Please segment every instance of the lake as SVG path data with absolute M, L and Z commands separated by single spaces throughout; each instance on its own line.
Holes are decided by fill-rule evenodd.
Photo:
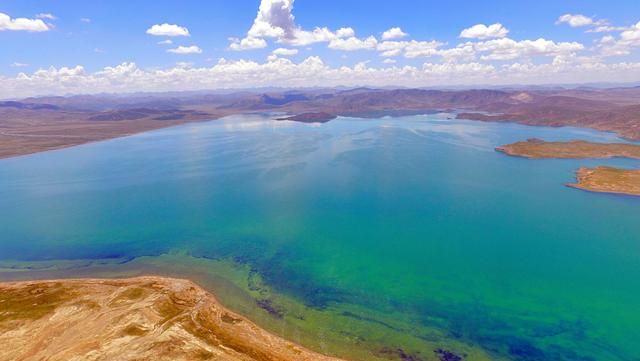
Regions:
M 496 146 L 533 137 L 552 140 L 622 141 L 613 134 L 575 128 L 550 128 L 456 120 L 449 113 L 375 119 L 342 118 L 320 125 L 274 121 L 275 115 L 255 114 L 181 126 L 51 152 L 0 160 L 0 279 L 75 277 L 118 277 L 150 273 L 192 278 L 211 291 L 225 304 L 279 335 L 326 353 L 363 360 L 455 360 L 456 355 L 466 360 L 607 361 L 640 360 L 640 197 L 590 193 L 566 187 L 580 166 L 609 165 L 640 168 L 638 160 L 525 160 L 494 152 Z

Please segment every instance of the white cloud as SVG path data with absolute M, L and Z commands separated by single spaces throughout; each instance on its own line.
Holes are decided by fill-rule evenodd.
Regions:
M 404 55 L 406 58 L 429 57 L 438 54 L 437 49 L 444 44 L 437 41 L 419 41 L 411 40 L 407 45 L 404 50 Z
M 295 36 L 291 38 L 284 38 L 278 39 L 278 42 L 287 43 L 291 45 L 298 46 L 305 46 L 316 43 L 323 42 L 328 42 L 338 37 L 337 33 L 341 33 L 341 36 L 346 36 L 352 32 L 351 28 L 340 29 L 335 33 L 324 26 L 323 28 L 317 28 L 312 31 L 308 31 L 300 29 L 295 30 Z
M 474 49 L 479 52 L 489 53 L 482 56 L 481 60 L 509 60 L 539 56 L 548 56 L 568 55 L 584 49 L 584 45 L 576 42 L 561 42 L 557 43 L 552 41 L 541 38 L 534 40 L 527 40 L 517 41 L 507 38 L 491 40 L 474 44 Z
M 626 62 L 609 64 L 600 62 L 597 58 L 565 56 L 557 56 L 552 62 L 541 64 L 521 62 L 499 66 L 474 62 L 464 63 L 426 63 L 421 66 L 388 66 L 376 67 L 361 63 L 351 66 L 330 67 L 317 57 L 310 57 L 298 63 L 282 58 L 273 58 L 263 63 L 246 60 L 233 61 L 221 59 L 212 67 L 197 67 L 181 64 L 165 69 L 142 70 L 132 63 L 125 63 L 92 73 L 86 72 L 83 66 L 41 69 L 29 74 L 21 73 L 14 77 L 0 77 L 0 98 L 11 98 L 50 94 L 149 91 L 165 91 L 263 87 L 268 86 L 294 87 L 335 86 L 402 86 L 415 87 L 445 85 L 467 85 L 488 84 L 497 85 L 520 84 L 553 84 L 610 81 L 640 81 L 640 63 Z
M 50 30 L 49 26 L 45 22 L 40 19 L 16 18 L 12 18 L 8 15 L 4 13 L 0 13 L 0 31 L 19 31 L 38 32 L 42 32 Z
M 394 27 L 389 29 L 382 34 L 382 39 L 385 40 L 390 40 L 403 38 L 409 35 L 403 31 L 400 27 Z
M 483 24 L 478 24 L 464 30 L 458 35 L 462 38 L 473 39 L 478 39 L 482 40 L 492 38 L 502 38 L 506 37 L 509 32 L 509 30 L 499 23 L 496 23 L 491 25 L 487 26 Z
M 475 60 L 476 56 L 476 52 L 474 48 L 474 43 L 468 42 L 467 43 L 461 44 L 454 48 L 447 49 L 443 49 L 438 51 L 438 55 L 442 57 L 444 62 L 449 62 L 464 61 L 466 62 Z
M 629 28 L 623 27 L 607 25 L 599 25 L 592 29 L 587 30 L 587 32 L 594 33 L 601 33 L 610 32 L 623 31 Z
M 376 38 L 372 36 L 365 39 L 360 39 L 355 37 L 345 38 L 338 38 L 331 40 L 328 46 L 329 48 L 337 50 L 351 51 L 360 50 L 371 50 L 376 49 L 378 42 Z
M 624 31 L 620 35 L 620 41 L 627 45 L 636 47 L 640 45 L 640 22 L 635 24 L 635 25 Z
M 390 58 L 387 58 L 383 60 L 383 63 L 386 64 L 394 64 L 398 62 L 394 59 Z
M 594 20 L 591 18 L 583 15 L 577 14 L 566 14 L 559 17 L 556 23 L 559 24 L 565 23 L 572 27 L 581 27 L 588 26 L 594 24 Z
M 152 26 L 148 29 L 146 31 L 147 34 L 155 36 L 168 36 L 172 37 L 179 36 L 190 36 L 189 30 L 185 27 L 174 24 L 163 23 L 165 24 L 156 24 Z
M 336 35 L 337 38 L 350 38 L 355 36 L 355 31 L 353 28 L 347 27 L 349 28 L 341 28 L 337 30 L 335 35 Z
M 295 23 L 295 18 L 293 14 L 293 8 L 294 0 L 261 0 L 257 14 L 252 25 L 243 39 L 231 38 L 231 43 L 229 47 L 232 50 L 247 50 L 263 48 L 267 46 L 267 39 L 272 39 L 279 43 L 294 46 L 305 46 L 316 43 L 324 42 L 329 43 L 333 42 L 332 48 L 343 50 L 360 47 L 371 47 L 371 38 L 353 40 L 355 32 L 352 28 L 346 27 L 333 31 L 325 27 L 317 27 L 312 30 L 305 30 Z M 349 39 L 344 42 L 340 39 Z
M 86 23 L 91 23 L 91 19 L 89 18 L 81 18 L 80 21 Z
M 294 37 L 294 31 L 297 30 L 292 12 L 293 6 L 293 0 L 262 0 L 257 13 L 256 17 L 252 26 L 247 33 L 247 37 L 260 38 L 266 37 L 269 38 L 286 38 L 290 39 Z
M 298 54 L 298 49 L 282 48 L 278 48 L 273 51 L 272 54 L 279 56 L 293 56 Z
M 53 20 L 57 19 L 57 17 L 50 13 L 40 13 L 35 16 L 35 17 L 39 19 L 42 19 Z
M 11 67 L 28 67 L 29 65 L 29 64 L 18 62 L 13 62 L 11 65 Z
M 246 38 L 240 39 L 234 38 L 230 39 L 232 42 L 229 47 L 232 50 L 238 51 L 255 49 L 264 48 L 268 46 L 265 40 L 261 38 L 247 37 Z
M 579 27 L 590 27 L 586 32 L 593 33 L 603 33 L 612 32 L 623 31 L 627 29 L 627 27 L 613 26 L 605 19 L 596 19 L 582 15 L 578 14 L 577 15 L 571 14 L 566 14 L 561 16 L 560 16 L 556 22 L 556 24 L 561 24 L 565 23 L 574 28 Z
M 618 39 L 611 35 L 605 36 L 599 40 L 598 45 L 601 54 L 605 56 L 619 56 L 628 55 L 631 53 L 632 49 L 640 47 L 640 21 L 634 25 L 626 29 L 620 33 Z
M 194 46 L 178 46 L 177 48 L 169 49 L 166 51 L 171 53 L 184 55 L 185 54 L 200 54 L 203 52 L 202 49 L 197 46 L 193 45 Z
M 160 41 L 156 44 L 161 45 L 169 45 L 173 44 L 173 41 L 171 39 L 168 39 Z
M 438 49 L 444 44 L 437 41 L 420 41 L 412 40 L 410 41 L 384 41 L 378 45 L 377 49 L 382 57 L 394 57 L 402 55 L 407 58 L 428 57 L 433 56 L 438 54 Z

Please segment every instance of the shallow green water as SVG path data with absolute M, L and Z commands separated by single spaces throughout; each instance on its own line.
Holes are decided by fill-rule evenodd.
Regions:
M 639 161 L 621 160 L 594 161 L 558 160 L 532 161 L 505 156 L 492 150 L 495 146 L 531 137 L 558 140 L 578 138 L 599 141 L 620 141 L 614 135 L 572 128 L 539 128 L 516 125 L 449 120 L 445 114 L 369 120 L 342 118 L 320 126 L 271 121 L 267 116 L 254 115 L 178 127 L 100 143 L 0 161 L 0 261 L 67 264 L 58 260 L 113 260 L 109 272 L 143 270 L 195 277 L 219 293 L 224 302 L 278 333 L 321 351 L 355 357 L 376 359 L 403 358 L 401 351 L 418 360 L 439 360 L 438 347 L 473 359 L 552 360 L 640 360 L 640 198 L 589 193 L 564 187 L 578 167 L 604 164 L 640 168 Z M 92 264 L 69 268 L 65 275 L 91 276 L 104 271 Z M 54 276 L 56 271 L 20 272 L 21 278 Z M 0 278 L 16 278 L 16 272 L 4 270 Z

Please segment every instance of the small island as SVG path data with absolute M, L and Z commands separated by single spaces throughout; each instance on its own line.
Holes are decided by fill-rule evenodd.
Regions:
M 618 157 L 640 159 L 640 145 L 623 143 L 597 143 L 577 140 L 566 142 L 547 142 L 543 140 L 533 138 L 528 140 L 497 147 L 495 150 L 509 155 L 531 159 L 602 159 Z M 595 192 L 620 194 L 640 196 L 640 170 L 632 170 L 603 166 L 593 168 L 580 168 L 576 173 L 577 183 L 567 185 L 574 188 Z
M 232 361 L 261 360 L 304 361 L 312 360 L 335 361 L 340 360 L 318 354 L 263 330 L 247 319 L 228 310 L 211 295 L 190 281 L 157 277 L 141 277 L 132 279 L 110 280 L 91 279 L 0 283 L 0 360 L 70 360 L 74 359 L 129 360 L 219 360 Z
M 576 172 L 577 183 L 567 185 L 570 187 L 595 192 L 620 194 L 640 196 L 640 170 L 631 170 L 602 166 L 594 168 L 581 168 Z
M 533 138 L 526 141 L 522 141 L 506 145 L 496 148 L 496 150 L 512 156 L 516 156 L 534 159 L 600 159 L 620 157 L 640 159 L 640 145 L 624 143 L 597 143 L 579 140 L 564 142 L 549 142 L 539 139 Z
M 276 120 L 285 121 L 293 121 L 305 123 L 326 123 L 336 118 L 336 115 L 324 112 L 307 112 L 309 113 L 304 113 L 288 117 L 280 118 Z

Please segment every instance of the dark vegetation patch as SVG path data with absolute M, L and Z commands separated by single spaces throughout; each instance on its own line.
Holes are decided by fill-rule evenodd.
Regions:
M 276 318 L 281 319 L 284 317 L 285 311 L 281 306 L 275 305 L 271 299 L 257 299 L 256 302 L 257 306 L 266 311 L 272 316 Z
M 425 360 L 416 353 L 409 353 L 401 348 L 383 347 L 375 352 L 375 355 L 379 357 L 384 358 L 391 360 L 414 361 L 423 361 Z
M 464 357 L 456 354 L 450 351 L 445 349 L 440 348 L 433 351 L 435 352 L 435 353 L 441 361 L 459 361 L 463 360 Z
M 369 317 L 363 316 L 353 313 L 349 311 L 345 311 L 340 314 L 340 315 L 351 318 L 361 321 L 377 324 L 390 329 L 394 330 L 399 331 L 398 329 L 391 325 L 382 321 Z

